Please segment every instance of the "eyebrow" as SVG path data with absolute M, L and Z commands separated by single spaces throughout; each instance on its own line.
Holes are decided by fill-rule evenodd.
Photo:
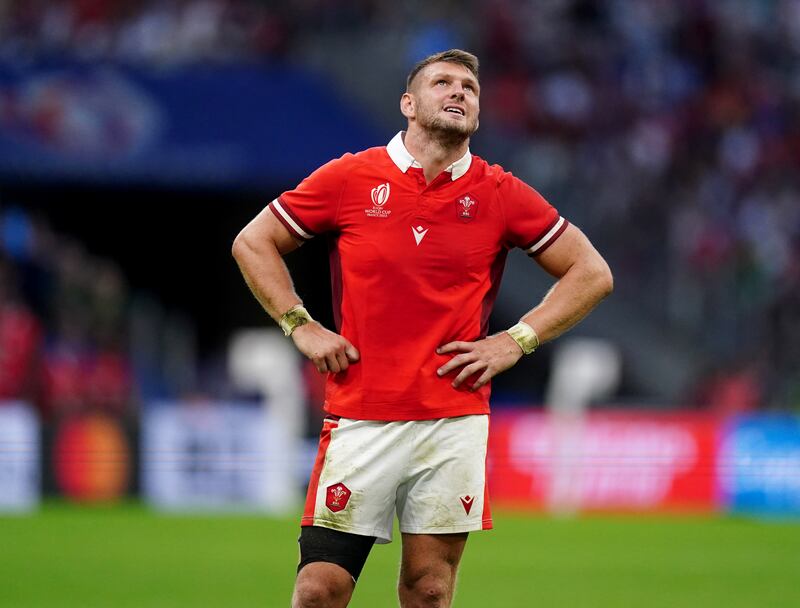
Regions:
M 445 72 L 437 72 L 431 75 L 431 80 L 438 80 L 443 78 L 448 79 L 458 79 L 465 80 L 476 88 L 480 88 L 480 86 L 476 79 L 471 75 L 462 78 L 455 76 L 451 73 Z

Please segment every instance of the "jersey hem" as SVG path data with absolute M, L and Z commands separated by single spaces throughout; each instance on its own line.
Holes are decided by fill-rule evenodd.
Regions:
M 464 416 L 490 414 L 490 408 L 488 404 L 467 407 L 427 408 L 422 411 L 418 408 L 410 409 L 406 411 L 395 403 L 377 404 L 367 404 L 360 406 L 337 406 L 326 402 L 323 409 L 331 414 L 345 418 L 391 422 L 398 421 L 427 420 L 446 418 L 455 418 Z M 391 408 L 391 414 L 383 413 L 375 414 L 375 409 L 385 409 Z

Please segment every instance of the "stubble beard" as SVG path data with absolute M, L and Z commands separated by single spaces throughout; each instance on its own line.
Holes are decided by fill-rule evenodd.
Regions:
M 460 145 L 471 137 L 477 129 L 477 123 L 470 124 L 466 121 L 460 123 L 444 119 L 433 113 L 420 122 L 420 126 L 430 135 L 431 139 L 438 142 L 443 147 L 456 147 Z

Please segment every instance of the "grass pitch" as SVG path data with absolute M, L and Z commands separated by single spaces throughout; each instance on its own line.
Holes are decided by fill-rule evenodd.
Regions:
M 461 608 L 496 606 L 503 608 L 532 607 L 650 608 L 800 606 L 800 523 L 766 523 L 730 518 L 687 517 L 631 518 L 594 517 L 563 521 L 500 512 L 495 518 L 496 530 L 470 535 L 454 606 Z M 251 516 L 163 516 L 136 505 L 86 509 L 61 504 L 47 504 L 34 516 L 0 517 L 0 608 L 239 608 L 288 606 L 297 555 L 297 518 L 273 519 Z M 354 608 L 384 608 L 398 605 L 394 588 L 399 559 L 398 541 L 374 548 L 351 603 Z

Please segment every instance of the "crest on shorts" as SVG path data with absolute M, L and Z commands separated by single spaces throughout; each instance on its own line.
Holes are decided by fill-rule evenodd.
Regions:
M 468 194 L 457 200 L 455 204 L 457 218 L 463 222 L 471 222 L 476 217 L 478 209 L 478 201 L 470 195 Z
M 346 507 L 352 492 L 342 483 L 338 483 L 327 487 L 326 496 L 326 505 L 330 511 L 335 512 L 341 511 Z

